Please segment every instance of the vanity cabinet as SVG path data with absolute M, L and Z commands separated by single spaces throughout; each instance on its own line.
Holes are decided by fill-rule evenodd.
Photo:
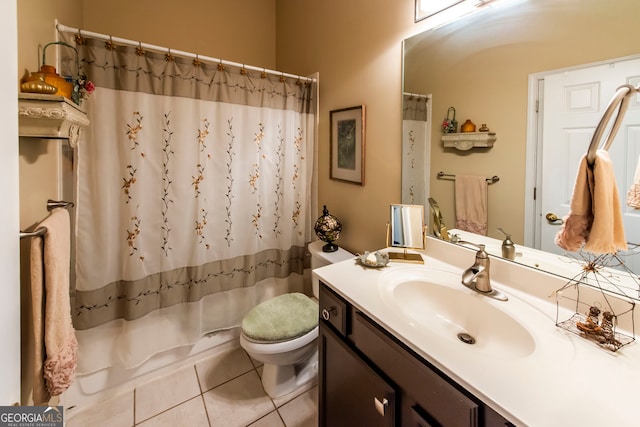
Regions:
M 446 376 L 325 285 L 321 283 L 320 293 L 319 378 L 319 419 L 321 427 L 358 426 L 466 427 L 494 427 L 513 426 L 509 422 L 466 390 Z
M 333 331 L 324 325 L 320 329 L 320 339 L 319 346 L 322 360 L 319 374 L 322 379 L 322 395 L 320 399 L 322 410 L 320 416 L 320 425 L 324 426 L 339 427 L 368 426 L 375 427 L 391 427 L 397 425 L 395 421 L 396 389 L 380 375 L 359 355 Z

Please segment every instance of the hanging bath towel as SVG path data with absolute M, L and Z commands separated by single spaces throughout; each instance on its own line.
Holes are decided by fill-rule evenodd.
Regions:
M 61 208 L 52 210 L 51 215 L 41 222 L 39 226 L 48 229 L 43 238 L 33 237 L 31 244 L 31 285 L 32 293 L 35 349 L 34 347 L 35 371 L 33 398 L 36 405 L 46 404 L 52 396 L 58 395 L 65 391 L 73 382 L 77 358 L 77 343 L 71 319 L 69 291 L 70 247 L 70 223 L 69 214 L 66 209 Z
M 585 156 L 581 159 L 571 202 L 569 214 L 564 218 L 563 226 L 556 236 L 555 243 L 564 249 L 570 251 L 578 251 L 581 247 L 586 251 L 595 254 L 607 254 L 627 249 L 620 204 L 619 196 L 612 163 L 607 150 L 597 150 L 593 166 L 589 167 Z
M 487 235 L 488 211 L 488 185 L 485 176 L 457 175 L 455 182 L 455 200 L 456 222 L 456 228 L 482 235 Z
M 633 184 L 632 184 L 627 193 L 627 197 L 626 204 L 631 207 L 635 209 L 640 209 L 640 159 L 639 157 L 635 172 Z

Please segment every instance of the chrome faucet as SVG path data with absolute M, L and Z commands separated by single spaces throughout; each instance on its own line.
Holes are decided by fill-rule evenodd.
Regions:
M 485 244 L 476 244 L 465 241 L 459 241 L 460 244 L 469 244 L 479 249 L 478 250 L 475 255 L 475 260 L 474 264 L 463 272 L 462 279 L 462 284 L 467 287 L 481 294 L 502 301 L 507 301 L 508 297 L 504 293 L 492 288 L 490 280 L 490 262 L 488 253 L 485 250 Z

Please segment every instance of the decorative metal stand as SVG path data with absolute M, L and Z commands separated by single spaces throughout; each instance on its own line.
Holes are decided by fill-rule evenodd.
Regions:
M 556 291 L 556 302 L 557 306 L 556 325 L 566 330 L 591 341 L 603 348 L 614 352 L 635 340 L 634 312 L 635 306 L 634 298 L 638 298 L 640 287 L 640 279 L 624 263 L 618 254 L 609 254 L 596 256 L 582 253 L 584 264 L 581 272 L 572 278 L 561 288 Z M 561 317 L 567 314 L 567 308 L 574 311 L 568 319 L 562 320 Z

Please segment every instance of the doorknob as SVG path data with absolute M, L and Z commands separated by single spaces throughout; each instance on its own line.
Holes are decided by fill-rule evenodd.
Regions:
M 547 213 L 545 217 L 547 220 L 549 224 L 556 225 L 561 225 L 564 223 L 563 219 L 556 217 L 558 216 L 554 213 Z

